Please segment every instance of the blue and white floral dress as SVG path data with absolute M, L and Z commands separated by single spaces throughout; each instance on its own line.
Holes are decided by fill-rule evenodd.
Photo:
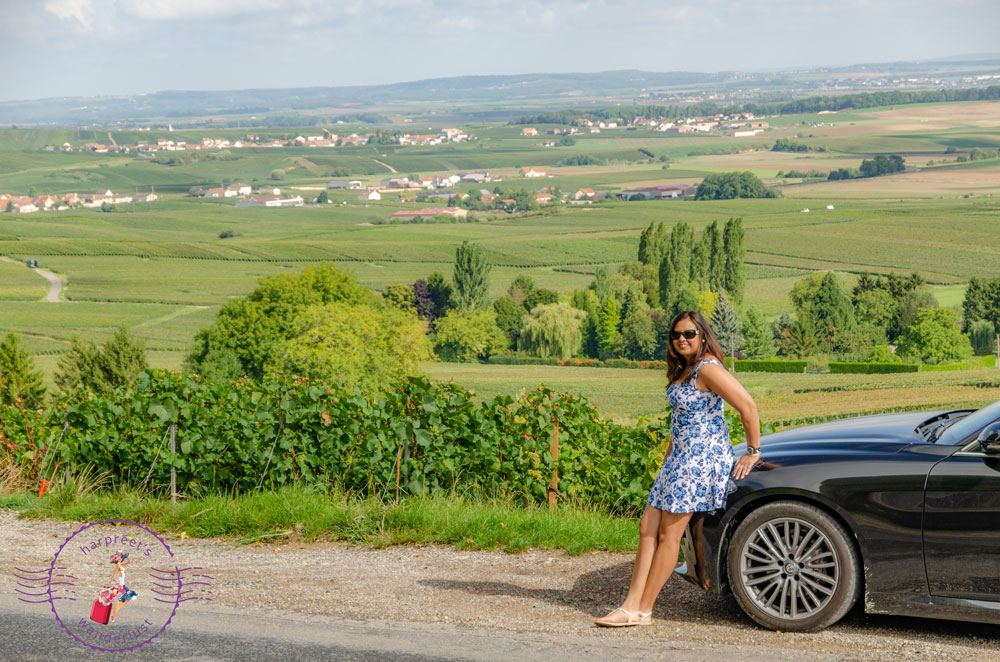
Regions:
M 734 457 L 728 429 L 724 418 L 723 399 L 713 392 L 701 392 L 695 385 L 701 367 L 707 363 L 723 365 L 714 359 L 704 359 L 696 366 L 690 379 L 686 382 L 671 384 L 667 390 L 667 399 L 672 408 L 671 421 L 671 449 L 653 485 L 647 503 L 656 508 L 673 513 L 710 512 L 724 507 L 727 496 L 727 486 L 734 462 Z

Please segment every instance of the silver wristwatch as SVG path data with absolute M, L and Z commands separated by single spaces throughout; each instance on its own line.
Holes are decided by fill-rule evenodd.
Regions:
M 746 453 L 747 455 L 758 456 L 760 455 L 760 448 L 758 447 L 753 447 L 747 446 L 747 450 Z

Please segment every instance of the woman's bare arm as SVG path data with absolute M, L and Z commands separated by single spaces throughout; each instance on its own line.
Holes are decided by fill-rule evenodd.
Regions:
M 756 405 L 752 398 L 739 381 L 721 366 L 713 364 L 705 364 L 700 371 L 697 382 L 702 382 L 703 386 L 722 397 L 726 402 L 739 412 L 745 432 L 747 445 L 754 448 L 760 448 L 760 426 L 759 417 Z M 738 461 L 734 469 L 734 476 L 738 479 L 745 477 L 757 462 L 759 457 L 746 455 Z

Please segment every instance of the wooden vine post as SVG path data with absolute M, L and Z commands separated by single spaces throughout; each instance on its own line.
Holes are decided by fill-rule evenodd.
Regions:
M 553 431 L 550 449 L 553 460 L 553 472 L 550 486 L 547 492 L 547 503 L 549 509 L 555 509 L 557 505 L 558 493 L 558 463 L 559 427 L 558 420 L 553 419 Z
M 171 467 L 170 484 L 171 503 L 176 503 L 176 498 L 177 494 L 176 489 L 176 468 L 173 463 Z M 176 452 L 175 446 L 176 436 L 176 424 L 172 424 L 169 429 L 170 451 L 172 455 Z

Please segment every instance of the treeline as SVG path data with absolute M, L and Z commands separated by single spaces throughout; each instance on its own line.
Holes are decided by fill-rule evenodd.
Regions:
M 785 102 L 757 103 L 751 102 L 739 105 L 731 105 L 712 103 L 699 103 L 687 105 L 648 105 L 625 108 L 613 108 L 590 110 L 570 110 L 554 111 L 516 118 L 510 124 L 575 124 L 580 118 L 595 121 L 620 118 L 632 123 L 637 117 L 694 117 L 720 114 L 744 113 L 748 112 L 757 115 L 780 115 L 925 103 L 936 103 L 962 101 L 1000 100 L 1000 86 L 991 86 L 986 88 L 971 88 L 951 90 L 898 91 L 871 92 L 842 95 L 816 96 Z
M 905 171 L 904 159 L 898 155 L 880 155 L 872 159 L 864 159 L 857 170 L 842 168 L 830 171 L 828 179 L 832 181 L 859 178 L 865 178 L 892 174 Z
M 695 196 L 695 200 L 716 200 L 746 198 L 774 198 L 781 197 L 780 193 L 768 187 L 755 175 L 751 171 L 735 172 L 713 173 L 706 175 L 698 186 Z

